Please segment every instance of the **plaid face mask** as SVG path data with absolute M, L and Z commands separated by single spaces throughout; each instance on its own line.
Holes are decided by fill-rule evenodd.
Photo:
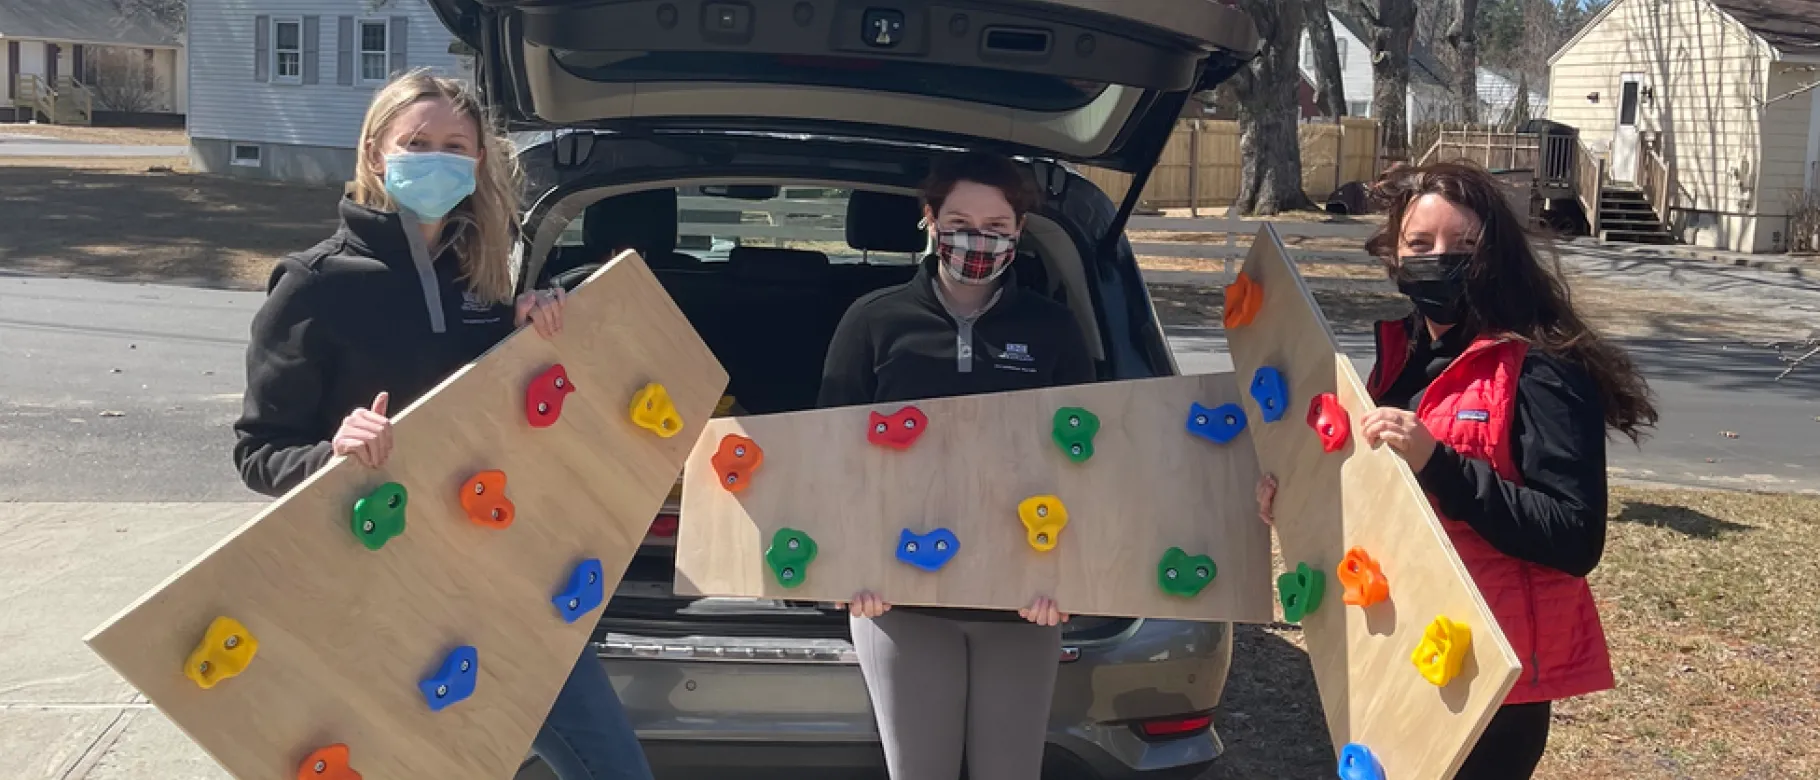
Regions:
M 966 284 L 987 284 L 999 277 L 1014 259 L 1017 239 L 1013 236 L 990 233 L 969 229 L 937 231 L 937 249 L 944 270 L 952 280 Z

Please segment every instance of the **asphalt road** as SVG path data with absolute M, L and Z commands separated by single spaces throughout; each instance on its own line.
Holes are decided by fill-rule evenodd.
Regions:
M 231 424 L 238 413 L 244 380 L 243 350 L 250 318 L 264 296 L 258 293 L 17 275 L 0 270 L 0 501 L 53 502 L 260 501 L 240 485 L 231 463 Z M 1683 485 L 1820 491 L 1820 364 L 1774 383 L 1781 366 L 1767 350 L 1738 342 L 1625 341 L 1653 384 L 1664 415 L 1659 431 L 1639 448 L 1621 439 L 1611 444 L 1610 463 L 1616 476 Z M 1229 370 L 1231 364 L 1218 329 L 1174 329 L 1169 335 L 1184 373 Z M 1359 334 L 1341 334 L 1342 346 L 1364 372 L 1369 369 L 1370 342 Z M 1646 273 L 1672 274 L 1687 283 L 1712 269 L 1661 265 Z M 1820 295 L 1798 290 L 1783 306 L 1820 305 Z M 1725 275 L 1711 285 L 1734 285 L 1750 271 L 1721 267 Z M 1744 305 L 1766 301 L 1764 293 L 1726 289 Z

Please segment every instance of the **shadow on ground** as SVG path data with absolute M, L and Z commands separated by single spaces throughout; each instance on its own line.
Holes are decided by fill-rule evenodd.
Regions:
M 1755 530 L 1751 526 L 1721 519 L 1689 507 L 1643 502 L 1626 502 L 1620 512 L 1612 518 L 1614 522 L 1630 523 L 1642 526 L 1667 529 L 1691 538 L 1716 540 L 1725 535 Z
M 1295 626 L 1235 624 L 1231 672 L 1220 705 L 1215 714 L 1215 727 L 1228 750 L 1199 780 L 1237 780 L 1241 778 L 1323 779 L 1333 777 L 1335 760 L 1307 652 L 1285 636 L 1300 634 Z

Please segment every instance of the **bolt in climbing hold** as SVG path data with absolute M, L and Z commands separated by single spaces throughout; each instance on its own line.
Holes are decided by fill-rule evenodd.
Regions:
M 229 617 L 219 616 L 211 622 L 203 637 L 189 655 L 184 666 L 184 675 L 204 689 L 210 689 L 222 681 L 240 675 L 252 661 L 258 650 L 258 641 L 241 623 Z
M 1225 287 L 1223 324 L 1226 329 L 1232 329 L 1249 325 L 1260 311 L 1262 303 L 1262 287 L 1241 271 L 1237 276 L 1234 282 Z
M 1208 409 L 1197 402 L 1193 402 L 1187 419 L 1186 430 L 1190 433 L 1221 444 L 1228 443 L 1246 427 L 1247 419 L 1243 410 L 1238 404 L 1228 403 L 1212 409 Z
M 1088 410 L 1077 407 L 1062 407 L 1055 412 L 1052 424 L 1052 437 L 1065 456 L 1075 463 L 1081 463 L 1091 458 L 1094 452 L 1093 441 L 1100 427 L 1099 418 Z
M 630 407 L 631 420 L 637 425 L 665 438 L 673 437 L 684 429 L 684 422 L 663 385 L 651 382 L 635 394 Z
M 526 398 L 526 410 L 528 422 L 534 427 L 543 428 L 551 425 L 560 417 L 565 397 L 576 390 L 566 374 L 566 369 L 560 364 L 555 364 L 532 380 L 527 389 Z
M 949 529 L 939 528 L 922 535 L 913 534 L 908 528 L 901 530 L 895 554 L 898 560 L 926 571 L 937 571 L 947 564 L 958 552 L 959 542 L 955 534 Z
M 300 764 L 296 774 L 297 780 L 362 780 L 362 776 L 350 766 L 350 750 L 346 744 L 337 743 L 317 749 L 304 758 Z
M 1437 616 L 1425 630 L 1421 641 L 1412 654 L 1412 661 L 1425 679 L 1437 686 L 1445 686 L 1459 674 L 1470 649 L 1471 631 L 1467 624 L 1455 622 L 1443 616 Z
M 1295 571 L 1284 573 L 1278 577 L 1279 599 L 1283 607 L 1286 621 L 1292 623 L 1300 622 L 1305 616 L 1314 612 L 1321 603 L 1324 587 L 1324 576 L 1322 571 L 1311 567 L 1306 563 L 1298 563 Z
M 1172 595 L 1191 598 L 1199 594 L 1216 576 L 1217 568 L 1209 555 L 1190 556 L 1179 547 L 1171 547 L 1164 554 L 1158 563 L 1158 583 L 1163 591 Z
M 1040 495 L 1025 499 L 1018 505 L 1018 516 L 1027 530 L 1027 541 L 1031 547 L 1041 552 L 1052 550 L 1059 541 L 1059 535 L 1068 521 L 1068 511 L 1058 498 L 1052 495 Z
M 460 504 L 471 522 L 484 527 L 502 529 L 509 527 L 515 518 L 515 505 L 506 496 L 506 476 L 502 470 L 486 470 L 478 473 L 464 483 L 459 494 Z
M 1349 605 L 1367 607 L 1387 599 L 1389 594 L 1388 583 L 1379 566 L 1362 548 L 1352 547 L 1347 553 L 1337 568 L 1338 579 L 1343 588 L 1343 602 Z
M 436 712 L 464 700 L 475 692 L 478 670 L 478 650 L 470 645 L 457 648 L 446 657 L 435 675 L 420 682 L 420 688 L 430 708 Z
M 600 606 L 604 598 L 604 572 L 599 559 L 588 559 L 579 563 L 572 572 L 565 588 L 552 598 L 552 602 L 565 622 L 571 623 Z
M 1333 393 L 1321 393 L 1311 399 L 1306 422 L 1317 434 L 1321 440 L 1324 451 L 1330 453 L 1335 452 L 1344 447 L 1350 435 L 1350 422 L 1348 413 Z
M 765 559 L 780 585 L 787 588 L 797 588 L 806 578 L 806 569 L 816 556 L 818 551 L 817 544 L 807 533 L 784 526 L 774 533 L 770 547 L 765 552 Z
M 722 440 L 716 452 L 711 458 L 711 463 L 723 488 L 729 491 L 736 492 L 743 490 L 750 484 L 753 474 L 763 461 L 763 451 L 751 438 L 729 433 Z
M 867 439 L 873 444 L 900 450 L 908 449 L 927 429 L 928 421 L 924 413 L 914 406 L 906 406 L 889 415 L 883 415 L 877 412 L 870 412 Z
M 370 550 L 378 550 L 391 539 L 403 533 L 406 525 L 405 516 L 408 497 L 406 489 L 400 483 L 390 482 L 380 486 L 367 496 L 356 501 L 354 505 L 351 522 L 351 530 L 359 541 Z
M 1356 743 L 1350 743 L 1342 748 L 1338 763 L 1338 777 L 1342 780 L 1386 780 L 1383 769 L 1377 758 L 1366 746 Z
M 1280 371 L 1271 366 L 1262 366 L 1256 372 L 1250 386 L 1250 393 L 1261 409 L 1265 422 L 1274 422 L 1281 419 L 1287 408 L 1288 396 L 1286 382 Z

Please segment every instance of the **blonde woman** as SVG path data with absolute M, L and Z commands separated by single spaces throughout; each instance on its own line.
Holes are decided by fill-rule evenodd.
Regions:
M 513 255 L 519 186 L 511 148 L 493 127 L 475 96 L 462 83 L 419 71 L 401 76 L 375 95 L 360 134 L 353 187 L 339 205 L 340 225 L 333 235 L 310 249 L 282 258 L 268 281 L 268 298 L 252 322 L 243 413 L 236 425 L 235 461 L 246 486 L 263 494 L 282 496 L 335 456 L 348 456 L 372 468 L 384 464 L 393 447 L 389 410 L 404 407 L 526 323 L 548 338 L 562 328 L 561 289 L 514 295 Z M 609 680 L 596 657 L 583 653 L 532 746 L 562 780 L 650 779 L 650 769 Z

